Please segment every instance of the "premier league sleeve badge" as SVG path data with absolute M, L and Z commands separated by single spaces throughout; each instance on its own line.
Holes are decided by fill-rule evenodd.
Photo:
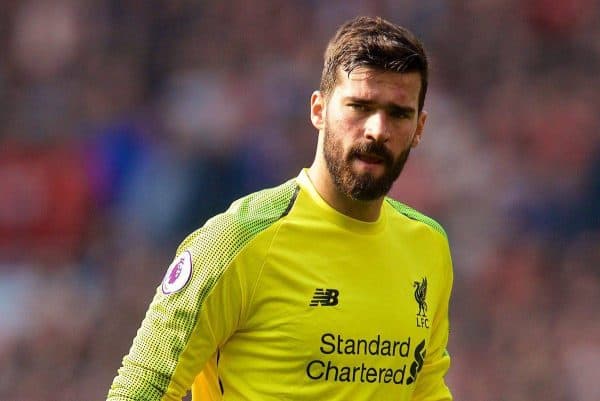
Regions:
M 192 272 L 192 261 L 190 251 L 185 251 L 176 257 L 169 267 L 163 279 L 161 288 L 163 293 L 166 295 L 174 293 L 184 288 L 191 278 Z

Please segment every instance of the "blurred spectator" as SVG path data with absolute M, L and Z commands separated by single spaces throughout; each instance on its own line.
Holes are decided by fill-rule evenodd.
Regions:
M 88 183 L 84 172 L 82 154 L 70 143 L 56 140 L 49 143 L 24 144 L 19 141 L 5 140 L 0 153 L 0 184 L 3 194 L 0 198 L 0 255 L 10 258 L 19 257 L 32 258 L 54 255 L 59 258 L 54 263 L 66 257 L 77 257 L 81 250 L 81 240 L 89 222 L 90 204 Z

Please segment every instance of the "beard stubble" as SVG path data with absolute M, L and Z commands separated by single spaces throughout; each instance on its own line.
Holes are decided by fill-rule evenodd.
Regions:
M 368 201 L 377 199 L 387 194 L 402 171 L 410 153 L 410 145 L 395 159 L 389 150 L 380 142 L 364 142 L 355 144 L 345 156 L 343 147 L 338 134 L 333 131 L 326 121 L 324 129 L 324 155 L 329 172 L 338 191 L 354 200 Z M 359 155 L 367 153 L 381 157 L 385 172 L 379 177 L 375 177 L 371 172 L 358 173 L 353 170 L 352 163 Z

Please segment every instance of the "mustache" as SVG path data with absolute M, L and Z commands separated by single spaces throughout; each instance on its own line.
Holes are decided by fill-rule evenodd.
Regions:
M 356 145 L 351 148 L 348 155 L 348 159 L 350 160 L 359 156 L 363 154 L 370 154 L 382 158 L 385 164 L 389 165 L 393 164 L 394 158 L 390 151 L 385 147 L 385 145 L 379 142 L 368 142 L 366 143 L 360 143 Z

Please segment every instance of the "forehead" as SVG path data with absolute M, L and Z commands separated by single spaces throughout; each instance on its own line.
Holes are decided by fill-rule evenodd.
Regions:
M 378 70 L 364 67 L 359 67 L 348 74 L 340 69 L 338 72 L 338 77 L 336 86 L 333 95 L 337 97 L 352 97 L 363 98 L 375 101 L 379 101 L 392 102 L 404 105 L 409 105 L 417 106 L 421 84 L 420 72 L 412 72 L 402 73 Z

